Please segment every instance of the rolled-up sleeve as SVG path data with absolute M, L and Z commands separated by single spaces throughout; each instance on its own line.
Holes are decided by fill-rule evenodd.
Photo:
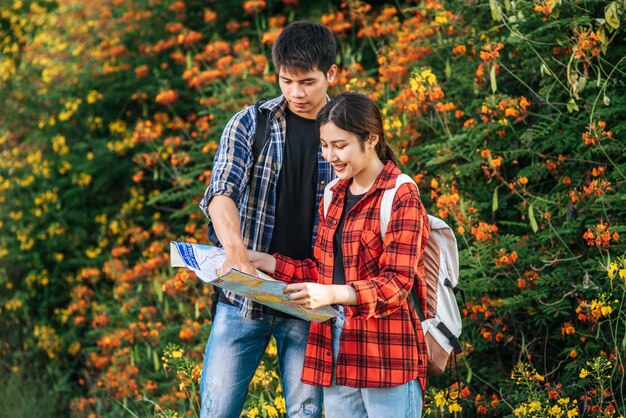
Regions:
M 206 214 L 211 197 L 218 195 L 228 196 L 238 205 L 244 189 L 247 183 L 251 164 L 251 148 L 250 133 L 255 131 L 254 107 L 250 107 L 239 112 L 233 116 L 223 131 L 213 164 L 210 183 L 205 193 L 200 206 Z
M 425 233 L 427 238 L 429 225 L 427 215 L 417 194 L 417 190 L 413 191 L 408 185 L 401 187 L 398 191 L 400 198 L 394 204 L 384 239 L 383 251 L 379 261 L 379 275 L 366 280 L 358 280 L 347 283 L 355 289 L 358 304 L 346 307 L 346 315 L 355 319 L 367 319 L 371 317 L 379 318 L 387 316 L 401 307 L 410 292 L 417 274 L 418 264 L 422 256 L 424 246 L 422 242 Z

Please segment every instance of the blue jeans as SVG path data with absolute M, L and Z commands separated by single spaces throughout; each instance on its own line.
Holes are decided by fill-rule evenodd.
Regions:
M 263 320 L 254 320 L 243 318 L 235 307 L 224 303 L 218 303 L 216 314 L 206 348 L 200 385 L 201 401 L 201 418 L 236 418 L 240 416 L 245 400 L 249 384 L 258 366 L 272 335 L 274 335 L 277 345 L 279 368 L 288 417 L 320 418 L 322 411 L 322 388 L 301 383 L 301 376 L 310 323 L 300 320 L 266 315 Z
M 398 386 L 378 388 L 356 388 L 335 385 L 335 370 L 340 347 L 339 341 L 344 322 L 341 318 L 336 317 L 332 328 L 333 348 L 333 375 L 330 387 L 324 387 L 325 418 L 365 418 L 369 417 L 384 418 L 411 418 L 420 417 L 422 412 L 422 389 L 418 380 L 414 380 Z

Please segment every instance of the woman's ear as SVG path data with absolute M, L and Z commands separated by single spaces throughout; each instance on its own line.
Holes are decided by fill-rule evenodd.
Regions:
M 369 144 L 371 144 L 372 148 L 375 148 L 380 138 L 378 134 L 370 133 L 366 141 Z

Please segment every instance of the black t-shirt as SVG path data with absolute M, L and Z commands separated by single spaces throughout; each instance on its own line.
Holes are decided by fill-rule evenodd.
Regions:
M 297 260 L 303 260 L 312 256 L 312 240 L 314 221 L 317 210 L 316 200 L 318 152 L 320 145 L 314 119 L 307 119 L 299 116 L 286 109 L 286 121 L 287 131 L 283 162 L 278 181 L 275 220 L 275 224 L 269 249 L 270 253 L 277 252 Z
M 365 194 L 353 195 L 348 186 L 346 193 L 346 201 L 342 215 L 334 236 L 333 244 L 335 263 L 333 273 L 333 284 L 346 284 L 344 265 L 343 261 L 342 240 L 342 235 L 345 222 L 347 215 L 350 211 Z

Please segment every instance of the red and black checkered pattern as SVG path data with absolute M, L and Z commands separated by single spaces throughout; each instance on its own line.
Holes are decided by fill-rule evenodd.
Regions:
M 380 204 L 384 190 L 393 188 L 400 171 L 394 164 L 389 162 L 372 187 L 354 207 L 345 220 L 342 241 L 346 282 L 356 290 L 358 305 L 345 307 L 347 320 L 342 331 L 336 373 L 336 384 L 359 388 L 387 387 L 399 385 L 418 378 L 424 390 L 426 382 L 426 347 L 420 322 L 406 299 L 416 279 L 416 290 L 423 306 L 427 306 L 422 255 L 429 236 L 428 218 L 415 184 L 404 184 L 397 190 L 387 231 L 383 241 L 380 234 Z M 344 207 L 349 180 L 343 180 L 334 185 L 332 201 L 325 220 L 322 209 L 314 254 L 316 260 L 297 261 L 278 255 L 275 278 L 288 282 L 309 281 L 332 285 L 334 260 L 333 239 Z M 311 323 L 302 379 L 304 383 L 327 386 L 331 383 L 332 365 L 331 325 L 327 323 Z

